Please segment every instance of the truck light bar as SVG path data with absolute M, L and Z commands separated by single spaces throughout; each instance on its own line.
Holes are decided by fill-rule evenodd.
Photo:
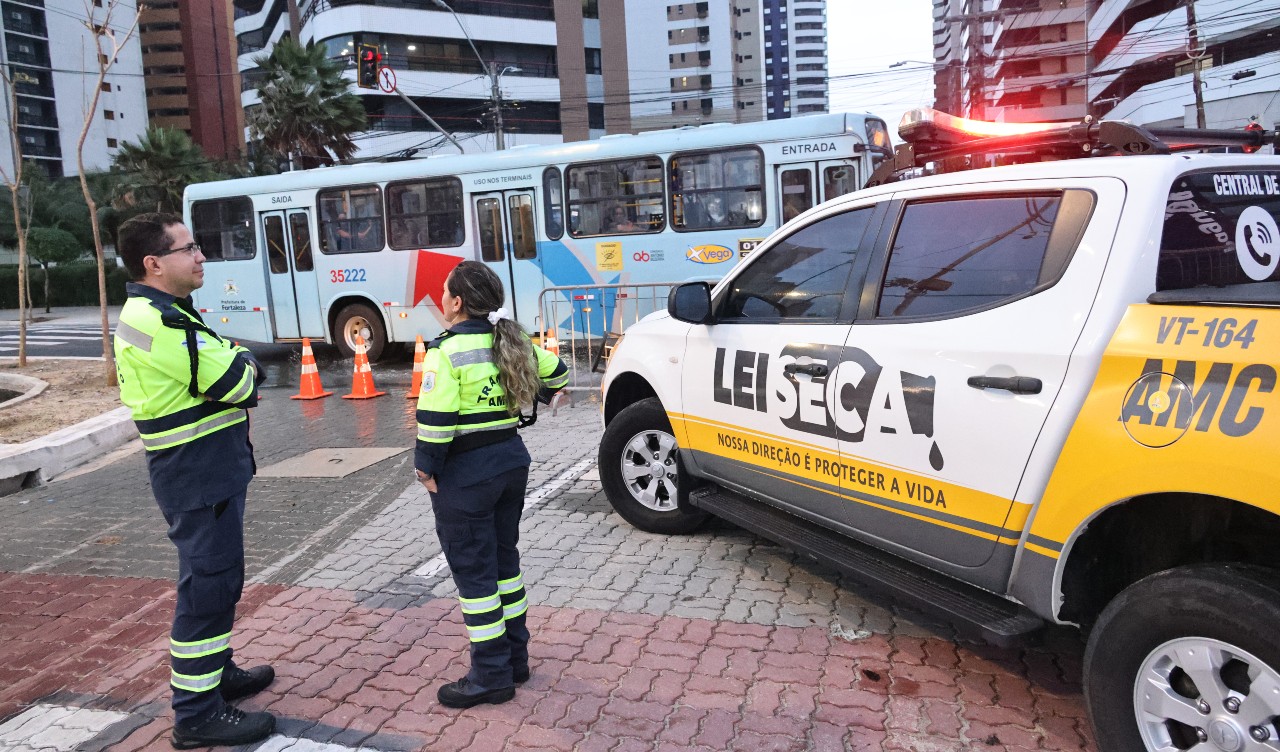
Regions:
M 926 108 L 904 114 L 899 133 L 906 142 L 899 146 L 893 159 L 881 163 L 866 185 L 873 186 L 895 181 L 929 167 L 935 173 L 987 166 L 991 164 L 1065 159 L 1093 156 L 1161 154 L 1219 146 L 1239 147 L 1251 154 L 1266 145 L 1275 145 L 1280 152 L 1280 131 L 1267 131 L 1254 122 L 1240 130 L 1214 129 L 1147 128 L 1124 121 L 1096 121 L 1090 118 L 1077 123 L 997 123 L 967 119 Z

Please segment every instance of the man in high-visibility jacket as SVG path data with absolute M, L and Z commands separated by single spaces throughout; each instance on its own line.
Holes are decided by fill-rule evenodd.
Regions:
M 144 214 L 126 222 L 119 230 L 118 250 L 132 278 L 113 340 L 122 402 L 130 407 L 146 452 L 152 489 L 179 555 L 177 597 L 170 641 L 172 700 L 175 716 L 172 744 L 176 748 L 247 744 L 266 738 L 274 728 L 274 717 L 266 712 L 247 713 L 226 702 L 264 689 L 275 677 L 269 665 L 243 670 L 232 661 L 231 631 L 244 580 L 243 518 L 247 487 L 256 469 L 249 440 L 247 408 L 256 407 L 262 370 L 248 350 L 224 340 L 205 325 L 188 296 L 203 284 L 203 254 L 188 228 L 173 214 Z

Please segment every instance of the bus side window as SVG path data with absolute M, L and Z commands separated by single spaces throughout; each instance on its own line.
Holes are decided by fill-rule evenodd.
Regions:
M 787 222 L 814 206 L 812 186 L 812 172 L 806 168 L 782 170 L 780 177 L 780 192 L 782 196 L 782 221 Z
M 192 205 L 192 232 L 208 261 L 253 259 L 256 254 L 256 243 L 252 226 L 252 203 L 248 197 L 235 197 L 225 199 L 197 202 Z
M 823 172 L 823 193 L 822 200 L 826 201 L 851 192 L 857 189 L 856 173 L 856 167 L 849 165 L 827 166 Z
M 500 201 L 495 198 L 485 198 L 476 201 L 476 214 L 480 246 L 481 260 L 489 262 L 501 261 L 505 259 Z
M 512 244 L 513 254 L 516 259 L 536 259 L 536 240 L 534 230 L 533 203 L 531 197 L 527 195 L 514 195 L 509 197 L 509 207 L 512 229 Z
M 553 240 L 559 239 L 562 235 L 564 230 L 563 219 L 563 189 L 561 179 L 561 174 L 558 168 L 549 167 L 544 171 L 543 178 L 544 212 L 546 235 L 548 239 Z
M 664 171 L 662 159 L 654 156 L 570 166 L 566 170 L 569 210 L 569 233 L 574 237 L 597 235 L 659 232 L 663 229 Z
M 384 248 L 383 214 L 381 189 L 375 185 L 369 186 L 338 188 L 318 192 L 317 198 L 320 208 L 322 251 L 326 253 L 377 252 Z
M 675 154 L 670 159 L 670 183 L 674 229 L 691 231 L 721 228 L 745 228 L 761 225 L 764 219 L 763 188 L 760 179 L 763 163 L 762 153 L 756 148 L 739 148 L 711 152 Z
M 390 244 L 393 250 L 456 247 L 462 245 L 464 238 L 463 194 L 460 180 L 456 178 L 429 179 L 391 183 L 386 187 L 387 210 L 391 231 Z

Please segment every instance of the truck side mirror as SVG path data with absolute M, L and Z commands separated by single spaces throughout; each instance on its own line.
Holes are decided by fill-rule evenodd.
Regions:
M 710 285 L 706 282 L 693 282 L 679 285 L 669 292 L 667 309 L 670 316 L 675 319 L 684 322 L 694 324 L 707 324 L 714 323 L 711 306 Z

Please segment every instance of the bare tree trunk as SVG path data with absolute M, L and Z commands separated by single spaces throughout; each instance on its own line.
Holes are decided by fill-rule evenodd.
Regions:
M 41 264 L 44 276 L 44 295 L 45 313 L 51 313 L 50 298 L 50 281 L 49 266 L 46 262 Z
M 85 24 L 94 39 L 99 71 L 91 102 L 85 113 L 85 118 L 77 145 L 77 165 L 82 192 L 89 211 L 97 265 L 101 328 L 103 341 L 103 355 L 106 386 L 116 386 L 118 381 L 108 316 L 108 301 L 105 274 L 105 258 L 96 204 L 90 192 L 83 161 L 85 142 L 96 113 L 105 77 L 120 51 L 136 31 L 140 17 L 146 7 L 139 2 L 132 23 L 121 39 L 117 40 L 116 35 L 110 24 L 113 13 L 120 4 L 120 0 L 106 0 L 104 19 L 100 24 L 94 21 L 94 6 L 91 0 L 85 0 Z M 109 53 L 104 55 L 102 42 L 108 41 Z
M 6 102 L 9 116 L 10 132 L 14 162 L 14 173 L 12 181 L 0 165 L 0 177 L 10 190 L 18 250 L 18 299 L 19 321 L 18 367 L 26 367 L 27 309 L 28 305 L 27 260 L 26 242 L 27 234 L 23 222 L 19 198 L 22 186 L 22 180 L 24 167 L 18 131 L 16 94 L 16 85 L 7 70 L 0 70 L 0 77 L 8 87 L 8 95 Z

